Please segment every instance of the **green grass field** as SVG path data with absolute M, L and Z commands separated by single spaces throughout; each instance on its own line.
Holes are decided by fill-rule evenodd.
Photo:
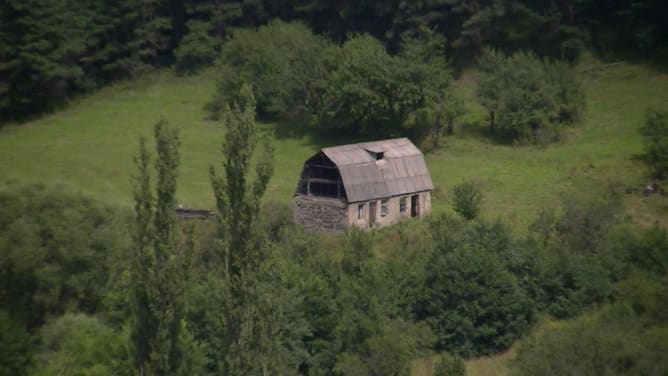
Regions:
M 666 222 L 668 204 L 656 198 L 643 198 L 637 193 L 647 181 L 640 166 L 630 161 L 632 155 L 640 151 L 641 145 L 637 130 L 642 124 L 647 106 L 668 108 L 668 75 L 640 66 L 617 65 L 607 70 L 595 70 L 582 75 L 587 101 L 587 111 L 581 124 L 566 133 L 563 141 L 547 147 L 500 145 L 479 136 L 485 126 L 485 113 L 473 98 L 474 75 L 466 74 L 457 84 L 467 101 L 468 112 L 453 137 L 445 138 L 442 147 L 427 154 L 427 162 L 437 189 L 433 202 L 435 211 L 450 210 L 448 192 L 453 185 L 467 177 L 479 181 L 484 192 L 483 215 L 489 217 L 500 216 L 522 226 L 530 222 L 539 207 L 558 203 L 561 195 L 613 186 L 627 193 L 628 213 L 640 223 Z M 224 132 L 222 124 L 205 119 L 202 107 L 213 92 L 215 78 L 212 71 L 190 77 L 180 77 L 162 70 L 137 81 L 120 82 L 71 104 L 64 110 L 21 125 L 10 125 L 0 129 L 0 180 L 61 182 L 113 204 L 130 206 L 132 198 L 130 178 L 134 171 L 133 160 L 139 136 L 151 137 L 152 125 L 162 116 L 181 130 L 182 157 L 178 194 L 178 202 L 195 207 L 212 208 L 213 200 L 208 177 L 208 167 L 221 162 L 220 146 Z M 283 123 L 277 133 L 275 174 L 270 184 L 266 199 L 289 203 L 304 160 L 319 148 L 349 141 L 330 138 L 315 139 L 299 130 L 304 128 Z M 263 128 L 276 128 L 275 124 L 262 124 Z

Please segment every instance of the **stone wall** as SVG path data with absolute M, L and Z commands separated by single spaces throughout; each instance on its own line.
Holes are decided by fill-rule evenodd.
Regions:
M 347 203 L 340 199 L 302 195 L 295 195 L 294 218 L 295 223 L 303 225 L 307 229 L 311 231 L 321 232 L 340 233 L 344 232 L 347 224 Z
M 349 224 L 360 228 L 381 227 L 391 225 L 405 219 L 411 218 L 411 196 L 415 195 L 419 195 L 419 204 L 420 210 L 419 217 L 429 214 L 431 210 L 431 195 L 429 191 L 420 192 L 387 198 L 387 213 L 384 217 L 382 214 L 382 199 L 374 200 L 376 203 L 376 221 L 371 227 L 369 223 L 370 212 L 369 214 L 370 207 L 369 202 L 361 202 L 351 203 L 347 212 L 347 219 Z M 403 197 L 406 203 L 404 212 L 400 212 L 400 203 Z M 359 217 L 359 205 L 363 205 L 363 215 L 361 219 Z

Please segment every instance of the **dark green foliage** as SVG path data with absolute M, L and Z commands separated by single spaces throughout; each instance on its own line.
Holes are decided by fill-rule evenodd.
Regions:
M 119 267 L 112 262 L 117 254 L 124 254 L 129 244 L 129 232 L 126 213 L 101 205 L 90 199 L 61 186 L 47 188 L 41 185 L 26 185 L 11 184 L 0 187 L 0 204 L 4 209 L 0 214 L 0 306 L 9 311 L 14 318 L 30 329 L 40 325 L 46 317 L 59 315 L 72 310 L 92 313 L 99 309 L 107 292 L 107 279 L 112 270 Z
M 513 374 L 522 375 L 575 374 L 590 375 L 665 374 L 668 370 L 665 354 L 668 350 L 668 328 L 663 324 L 640 325 L 641 315 L 622 304 L 604 308 L 601 313 L 590 315 L 574 320 L 545 326 L 523 341 L 518 350 L 517 357 L 512 364 Z
M 426 325 L 418 325 L 400 320 L 392 320 L 381 325 L 380 333 L 367 339 L 357 354 L 344 353 L 339 356 L 334 371 L 341 375 L 366 375 L 381 376 L 385 375 L 396 376 L 410 375 L 411 360 L 420 355 L 421 352 L 431 344 L 432 334 Z
M 184 294 L 188 271 L 186 268 L 189 249 L 178 248 L 175 210 L 176 172 L 179 162 L 178 143 L 178 131 L 168 127 L 165 120 L 161 119 L 154 127 L 157 155 L 155 166 L 158 180 L 153 194 L 149 178 L 149 155 L 146 149 L 144 139 L 140 139 L 140 150 L 136 162 L 139 171 L 135 178 L 135 206 L 136 222 L 135 251 L 131 269 L 131 287 L 134 298 L 132 302 L 134 318 L 132 331 L 136 368 L 141 375 L 145 372 L 161 374 L 174 373 L 181 369 L 184 359 L 184 349 L 180 342 L 182 338 L 181 332 L 184 313 Z
M 132 355 L 131 350 L 128 346 L 128 329 L 118 333 L 95 317 L 82 314 L 73 314 L 69 313 L 47 323 L 40 331 L 41 346 L 36 357 L 34 375 L 53 375 L 66 374 L 97 375 L 111 374 L 118 375 L 132 375 Z
M 466 68 L 479 57 L 485 46 L 509 53 L 532 49 L 538 56 L 575 62 L 583 49 L 591 48 L 604 58 L 637 57 L 665 62 L 668 55 L 666 44 L 668 29 L 662 17 L 666 12 L 666 3 L 661 0 L 607 1 L 604 6 L 593 0 L 564 1 L 496 0 L 440 0 L 402 1 L 376 0 L 367 2 L 323 0 L 291 1 L 188 0 L 184 1 L 147 0 L 124 0 L 120 1 L 88 0 L 74 4 L 64 0 L 36 1 L 6 0 L 0 6 L 0 115 L 1 120 L 22 118 L 57 108 L 70 96 L 86 92 L 112 80 L 127 76 L 137 76 L 156 66 L 163 66 L 176 60 L 179 70 L 187 72 L 209 63 L 216 48 L 234 29 L 263 27 L 273 19 L 305 22 L 317 32 L 339 42 L 353 35 L 368 34 L 380 40 L 393 54 L 400 51 L 407 36 L 419 37 L 431 32 L 446 41 L 444 47 L 458 69 Z M 278 48 L 270 35 L 260 49 L 268 52 L 266 61 L 279 63 L 270 67 L 273 74 L 296 73 L 287 79 L 272 76 L 244 78 L 239 82 L 251 83 L 257 95 L 260 113 L 276 114 L 294 110 L 293 105 L 305 105 L 310 113 L 317 113 L 313 106 L 323 107 L 319 89 L 324 88 L 317 71 L 323 67 L 285 58 L 306 51 L 310 63 L 321 58 L 321 49 L 298 32 Z M 274 91 L 278 99 L 265 98 L 258 83 L 267 78 L 287 84 L 284 91 Z M 273 82 L 267 82 L 268 88 L 281 89 Z M 240 85 L 225 93 L 236 93 Z
M 4 1 L 0 6 L 0 75 L 3 81 L 0 88 L 0 119 L 29 115 L 34 112 L 52 109 L 62 103 L 62 99 L 73 91 L 87 88 L 94 84 L 86 74 L 86 59 L 91 53 L 92 46 L 88 45 L 87 37 L 96 28 L 89 29 L 94 19 L 89 9 L 77 12 L 69 7 L 66 1 Z
M 543 62 L 530 53 L 520 52 L 508 57 L 501 53 L 489 50 L 479 60 L 480 76 L 476 93 L 481 103 L 488 110 L 490 129 L 490 133 L 509 139 L 524 142 L 534 142 L 543 143 L 552 141 L 558 138 L 560 127 L 574 122 L 582 112 L 584 105 L 584 96 L 574 73 L 566 66 L 556 63 Z
M 307 111 L 312 112 L 321 105 L 320 92 L 323 88 L 323 82 L 325 69 L 324 60 L 330 42 L 312 33 L 304 24 L 275 21 L 255 30 L 241 29 L 234 32 L 232 37 L 222 47 L 218 65 L 220 78 L 218 82 L 218 88 L 214 102 L 208 106 L 214 113 L 224 111 L 224 104 L 229 102 L 244 84 L 249 84 L 253 91 L 259 114 L 281 115 L 291 112 Z
M 255 114 L 256 102 L 249 86 L 243 85 L 236 99 L 226 111 L 226 121 L 228 129 L 222 147 L 222 155 L 226 158 L 223 162 L 223 175 L 217 175 L 214 168 L 210 168 L 211 181 L 219 213 L 219 239 L 222 243 L 219 257 L 223 261 L 225 273 L 228 278 L 235 278 L 244 272 L 255 270 L 261 259 L 258 248 L 252 243 L 262 197 L 273 172 L 274 150 L 270 135 L 263 138 L 263 149 L 259 161 L 256 165 L 254 179 L 249 182 L 250 163 L 259 138 L 255 124 Z
M 249 86 L 244 84 L 235 99 L 226 105 L 227 132 L 222 146 L 223 162 L 223 175 L 217 175 L 213 167 L 210 168 L 211 181 L 218 210 L 215 251 L 217 264 L 215 271 L 222 280 L 218 283 L 222 288 L 219 304 L 223 312 L 223 319 L 216 328 L 218 344 L 225 356 L 217 365 L 223 373 L 246 374 L 265 372 L 283 374 L 296 367 L 299 362 L 291 359 L 291 355 L 281 341 L 291 333 L 299 338 L 303 335 L 294 326 L 291 331 L 280 325 L 299 324 L 288 315 L 284 316 L 286 300 L 274 299 L 282 293 L 264 284 L 259 276 L 268 256 L 268 248 L 261 243 L 259 216 L 261 200 L 273 172 L 274 152 L 271 136 L 264 136 L 262 153 L 255 167 L 255 175 L 252 182 L 249 178 L 251 160 L 259 139 L 255 126 L 255 99 Z
M 453 189 L 452 205 L 454 210 L 468 220 L 474 219 L 478 214 L 480 208 L 480 204 L 482 200 L 482 194 L 479 187 L 477 185 L 475 181 L 467 180 L 456 185 Z
M 13 375 L 20 376 L 28 374 L 28 369 L 32 362 L 32 340 L 25 327 L 19 322 L 13 320 L 10 316 L 8 312 L 3 309 L 0 312 L 0 376 L 11 376 Z
M 653 110 L 651 109 L 647 111 L 646 120 L 646 124 L 639 130 L 643 138 L 644 148 L 643 152 L 636 157 L 643 162 L 649 167 L 653 177 L 659 179 L 664 179 L 668 178 L 668 111 Z
M 174 51 L 176 69 L 181 72 L 188 73 L 193 73 L 202 68 L 211 64 L 214 60 L 218 51 L 219 43 L 216 39 L 209 35 L 209 25 L 201 21 L 193 20 L 188 22 L 188 33 L 184 36 L 179 45 Z
M 419 38 L 405 38 L 401 44 L 401 53 L 395 56 L 390 55 L 380 41 L 366 34 L 352 36 L 340 48 L 321 37 L 316 36 L 302 24 L 289 24 L 277 21 L 256 30 L 240 30 L 235 32 L 233 38 L 223 45 L 219 65 L 220 78 L 216 95 L 207 107 L 214 116 L 221 112 L 231 93 L 236 93 L 245 82 L 253 88 L 259 113 L 265 115 L 306 114 L 325 126 L 344 128 L 362 134 L 393 134 L 401 130 L 411 113 L 438 101 L 445 102 L 445 89 L 449 86 L 450 74 L 444 59 L 442 38 L 428 33 Z M 450 116 L 443 125 L 451 123 L 456 116 Z
M 432 376 L 465 376 L 466 372 L 466 368 L 463 361 L 460 357 L 447 354 L 445 354 L 440 356 L 440 357 L 436 363 L 434 372 Z
M 398 133 L 407 124 L 408 116 L 443 99 L 450 82 L 450 72 L 445 62 L 443 52 L 443 40 L 437 36 L 428 34 L 421 38 L 407 38 L 402 41 L 400 54 L 396 55 L 388 54 L 383 44 L 371 36 L 362 34 L 354 36 L 345 42 L 331 63 L 333 68 L 327 82 L 327 88 L 323 105 L 320 112 L 320 121 L 326 125 L 341 127 L 354 130 L 359 133 L 371 135 L 389 135 Z
M 435 252 L 427 267 L 426 291 L 424 306 L 426 318 L 437 336 L 438 348 L 467 356 L 488 354 L 505 349 L 516 339 L 526 333 L 532 320 L 531 302 L 525 291 L 521 288 L 515 276 L 508 271 L 500 257 L 491 252 L 469 247 L 459 247 L 453 251 L 445 253 Z
M 657 276 L 665 275 L 668 271 L 668 231 L 657 226 L 642 231 L 632 228 L 623 228 L 614 232 L 610 243 L 614 253 L 625 265 L 634 267 L 651 273 Z
M 598 195 L 588 195 L 584 198 L 572 195 L 565 199 L 562 205 L 562 215 L 558 220 L 555 227 L 558 236 L 564 247 L 572 252 L 585 254 L 594 253 L 600 248 L 612 227 L 619 222 L 623 209 L 620 197 L 613 193 L 602 193 Z

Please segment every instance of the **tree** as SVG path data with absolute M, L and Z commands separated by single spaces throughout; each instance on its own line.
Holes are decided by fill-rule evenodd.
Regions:
M 86 6 L 76 10 L 62 1 L 43 2 L 39 1 L 4 1 L 0 6 L 0 73 L 3 81 L 0 85 L 0 119 L 18 118 L 46 110 L 52 110 L 62 103 L 62 99 L 74 92 L 84 89 L 92 83 L 85 74 L 86 59 L 91 53 L 86 39 L 94 37 L 89 27 L 93 22 L 93 16 L 86 11 L 90 9 Z
M 134 318 L 133 323 L 132 338 L 135 349 L 135 360 L 139 374 L 163 374 L 176 373 L 181 367 L 185 355 L 180 342 L 184 309 L 184 295 L 187 272 L 184 268 L 183 258 L 185 250 L 179 250 L 177 246 L 177 227 L 175 213 L 176 201 L 175 197 L 177 170 L 179 162 L 178 143 L 178 132 L 168 126 L 166 120 L 162 119 L 154 126 L 157 156 L 155 167 L 157 175 L 157 183 L 154 196 L 150 182 L 149 168 L 150 156 L 146 148 L 144 138 L 140 139 L 139 155 L 135 160 L 139 173 L 134 177 L 135 187 L 135 200 L 136 232 L 134 240 L 136 250 L 131 270 L 132 280 Z
M 532 311 L 530 300 L 513 275 L 506 269 L 506 265 L 497 254 L 467 246 L 460 246 L 450 252 L 434 252 L 427 268 L 427 277 L 425 285 L 424 314 L 437 337 L 437 347 L 463 356 L 472 356 L 488 354 L 506 349 L 517 338 L 527 331 L 532 318 Z
M 0 312 L 0 375 L 5 376 L 15 375 L 20 376 L 27 375 L 29 367 L 32 362 L 32 344 L 31 338 L 26 329 L 21 323 L 12 319 L 8 312 L 3 309 Z
M 208 107 L 215 116 L 225 111 L 224 105 L 232 101 L 244 84 L 248 84 L 253 91 L 258 113 L 263 115 L 280 116 L 293 112 L 317 113 L 321 104 L 320 94 L 324 86 L 325 71 L 324 60 L 331 43 L 323 38 L 315 35 L 303 24 L 274 21 L 255 30 L 241 29 L 234 32 L 232 37 L 222 47 L 218 65 L 219 77 L 216 94 Z
M 320 113 L 320 119 L 323 124 L 352 130 L 360 134 L 375 135 L 392 135 L 402 131 L 410 114 L 431 105 L 444 95 L 450 83 L 450 72 L 444 59 L 443 50 L 443 39 L 427 33 L 419 38 L 407 38 L 402 41 L 400 54 L 390 55 L 380 41 L 366 34 L 352 36 L 342 46 L 329 65 L 333 67 L 327 82 L 324 105 Z
M 255 168 L 255 178 L 251 185 L 249 181 L 250 162 L 258 140 L 258 133 L 255 123 L 255 109 L 256 103 L 249 85 L 244 85 L 226 113 L 227 132 L 222 147 L 222 154 L 226 157 L 223 163 L 223 175 L 218 175 L 212 165 L 210 169 L 211 181 L 217 206 L 220 216 L 218 221 L 219 231 L 219 239 L 224 242 L 220 250 L 225 269 L 225 275 L 229 278 L 236 278 L 244 271 L 256 268 L 260 260 L 252 244 L 254 227 L 258 219 L 262 196 L 273 173 L 274 150 L 271 137 L 264 137 L 261 157 Z
M 176 61 L 175 63 L 177 70 L 181 72 L 192 73 L 205 66 L 211 64 L 214 60 L 220 43 L 214 38 L 209 35 L 208 24 L 203 21 L 192 20 L 187 23 L 188 32 L 181 41 L 178 47 L 174 50 L 174 54 Z
M 212 165 L 210 169 L 210 176 L 219 215 L 217 219 L 217 239 L 216 252 L 223 267 L 218 272 L 222 275 L 224 328 L 221 328 L 222 349 L 226 354 L 222 367 L 225 373 L 235 372 L 247 373 L 272 366 L 270 357 L 259 363 L 253 353 L 267 351 L 264 346 L 274 349 L 270 331 L 269 312 L 257 289 L 256 273 L 264 258 L 263 252 L 265 248 L 257 242 L 257 229 L 261 200 L 273 171 L 274 151 L 270 136 L 264 139 L 261 157 L 255 168 L 255 179 L 249 183 L 250 162 L 258 140 L 257 130 L 255 126 L 255 100 L 249 85 L 244 85 L 233 102 L 227 106 L 226 117 L 227 132 L 222 146 L 223 162 L 223 175 L 218 175 Z
M 501 97 L 505 87 L 504 74 L 503 70 L 506 65 L 505 56 L 493 50 L 487 50 L 480 58 L 478 62 L 479 73 L 478 83 L 476 87 L 476 94 L 480 102 L 486 109 L 488 113 L 490 132 L 492 135 L 496 134 L 496 116 L 501 104 Z
M 449 135 L 454 134 L 455 121 L 464 114 L 464 102 L 452 92 L 447 92 L 441 100 L 426 107 L 417 110 L 409 115 L 406 124 L 409 128 L 426 128 L 426 137 L 430 137 L 432 141 L 432 148 L 435 149 L 439 147 L 439 140 L 444 130 Z
M 490 133 L 516 141 L 545 143 L 557 139 L 561 127 L 576 121 L 584 106 L 584 96 L 574 73 L 564 65 L 542 61 L 531 53 L 521 52 L 508 56 L 488 49 L 479 61 L 480 77 L 476 93 L 481 103 L 487 110 L 489 115 Z
M 482 198 L 482 194 L 476 183 L 471 180 L 465 180 L 458 184 L 453 189 L 453 193 L 452 202 L 454 210 L 468 220 L 474 219 L 478 214 Z
M 48 187 L 42 184 L 21 185 L 14 183 L 0 186 L 0 205 L 6 209 L 0 215 L 0 305 L 9 312 L 14 319 L 31 331 L 42 324 L 47 317 L 59 316 L 68 311 L 93 313 L 101 309 L 108 291 L 107 278 L 119 266 L 113 262 L 117 255 L 122 255 L 129 246 L 129 228 L 126 224 L 126 213 L 101 204 L 64 186 L 58 185 Z
M 650 169 L 652 176 L 657 179 L 664 179 L 668 178 L 668 111 L 662 110 L 649 109 L 646 114 L 646 124 L 640 129 L 640 133 L 643 137 L 644 149 L 642 153 L 636 156 L 637 159 L 645 163 Z
M 132 375 L 131 366 L 131 350 L 126 347 L 128 331 L 116 332 L 96 317 L 83 314 L 68 313 L 49 322 L 41 328 L 40 333 L 41 346 L 38 354 L 35 375 L 84 374 L 99 375 L 103 374 Z

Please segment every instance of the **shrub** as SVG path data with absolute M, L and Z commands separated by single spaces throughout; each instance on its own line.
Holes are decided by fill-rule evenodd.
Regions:
M 662 111 L 651 109 L 646 113 L 646 124 L 639 130 L 643 138 L 643 152 L 635 157 L 646 164 L 650 169 L 653 177 L 659 179 L 664 179 L 668 178 L 668 111 Z
M 458 184 L 453 189 L 453 197 L 452 199 L 453 209 L 463 217 L 468 220 L 476 218 L 479 212 L 480 206 L 482 199 L 482 194 L 476 183 L 470 180 L 465 180 Z
M 433 376 L 466 376 L 466 368 L 464 362 L 460 357 L 451 355 L 446 353 L 439 358 L 436 364 Z
M 659 326 L 643 327 L 640 323 L 637 316 L 624 305 L 618 305 L 604 308 L 600 313 L 584 316 L 571 321 L 546 324 L 523 341 L 518 348 L 516 359 L 511 362 L 512 374 L 519 375 L 631 375 L 660 375 L 668 373 L 668 362 L 665 355 L 668 351 L 668 328 Z
M 32 343 L 31 338 L 25 327 L 11 318 L 8 312 L 3 309 L 0 312 L 0 375 L 14 375 L 19 376 L 28 374 L 28 368 L 32 360 L 31 347 Z
M 74 314 L 68 313 L 46 324 L 40 331 L 42 343 L 42 347 L 38 359 L 35 374 L 40 375 L 74 374 L 87 375 L 102 375 L 106 374 L 127 375 L 132 374 L 132 359 L 129 347 L 129 332 L 118 333 L 95 317 L 82 314 Z
M 99 309 L 107 292 L 107 279 L 111 272 L 120 268 L 129 245 L 130 235 L 126 213 L 103 206 L 88 198 L 59 186 L 48 188 L 41 185 L 30 185 L 24 186 L 11 184 L 0 188 L 0 206 L 4 208 L 0 215 L 0 247 L 2 253 L 0 267 L 0 305 L 18 318 L 30 329 L 41 324 L 45 316 L 59 315 L 67 311 L 75 310 L 92 313 Z

